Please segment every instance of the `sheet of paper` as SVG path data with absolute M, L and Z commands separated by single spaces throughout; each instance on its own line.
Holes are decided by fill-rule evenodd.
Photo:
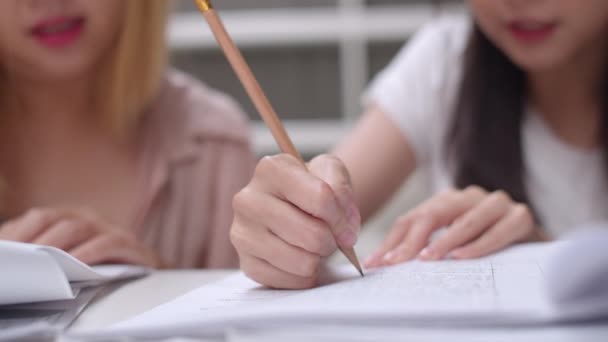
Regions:
M 220 335 L 228 328 L 268 328 L 285 325 L 320 324 L 386 325 L 414 323 L 483 325 L 539 322 L 544 322 L 552 316 L 552 309 L 545 295 L 543 269 L 547 257 L 551 254 L 555 245 L 532 245 L 517 247 L 497 255 L 472 261 L 413 262 L 383 269 L 369 270 L 364 278 L 360 278 L 352 267 L 347 265 L 335 270 L 329 285 L 306 291 L 285 291 L 265 289 L 240 274 L 219 283 L 203 287 L 139 316 L 100 332 L 79 336 L 133 336 L 137 337 L 204 336 Z
M 5 305 L 69 299 L 75 298 L 78 289 L 89 286 L 96 286 L 107 282 L 131 278 L 145 274 L 150 271 L 144 267 L 123 265 L 117 266 L 101 266 L 92 268 L 81 262 L 62 250 L 50 247 L 4 241 L 0 241 L 0 274 L 2 281 L 0 281 L 0 305 Z
M 0 241 L 0 275 L 2 279 L 0 283 L 0 305 L 44 301 L 54 299 L 62 299 L 73 298 L 74 294 L 59 264 L 45 252 L 37 249 L 31 245 Z

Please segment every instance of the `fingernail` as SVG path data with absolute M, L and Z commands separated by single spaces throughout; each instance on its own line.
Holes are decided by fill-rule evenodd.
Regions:
M 419 259 L 425 260 L 429 260 L 433 258 L 434 254 L 432 249 L 429 247 L 425 247 L 419 254 Z
M 367 257 L 363 263 L 365 266 L 366 267 L 373 267 L 377 264 L 381 254 L 377 252 L 374 252 Z
M 387 262 L 391 262 L 392 261 L 397 257 L 397 253 L 394 251 L 390 251 L 384 255 L 383 260 Z
M 357 241 L 357 234 L 350 229 L 345 229 L 338 237 L 338 241 L 340 245 L 349 247 L 354 246 Z
M 375 265 L 379 263 L 381 256 L 382 258 L 382 253 L 379 251 L 377 251 L 373 253 L 366 259 L 365 264 L 371 266 Z

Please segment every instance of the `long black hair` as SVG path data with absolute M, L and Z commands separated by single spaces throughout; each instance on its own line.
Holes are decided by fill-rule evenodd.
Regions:
M 525 72 L 515 64 L 475 25 L 465 52 L 463 78 L 450 129 L 447 135 L 446 144 L 447 158 L 454 167 L 455 185 L 459 188 L 464 188 L 470 185 L 478 185 L 489 191 L 504 190 L 516 201 L 526 204 L 533 209 L 534 205 L 530 201 L 524 182 L 526 170 L 522 138 L 522 125 L 526 104 L 527 82 Z M 602 112 L 600 132 L 600 142 L 605 161 L 607 179 L 608 172 L 608 70 L 599 97 L 602 101 Z

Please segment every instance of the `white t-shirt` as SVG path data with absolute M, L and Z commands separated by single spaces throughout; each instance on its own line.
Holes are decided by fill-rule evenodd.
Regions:
M 465 16 L 441 18 L 427 25 L 404 47 L 391 64 L 376 77 L 364 98 L 365 104 L 375 103 L 395 122 L 413 148 L 418 166 L 425 166 L 430 170 L 433 191 L 437 191 L 453 186 L 453 174 L 446 165 L 444 152 L 445 136 L 450 124 L 462 75 L 462 60 L 472 26 L 469 18 Z M 548 126 L 540 116 L 529 110 L 524 119 L 522 131 L 525 170 L 524 182 L 530 198 L 545 229 L 549 232 L 558 236 L 578 226 L 608 220 L 608 189 L 602 155 L 599 149 L 592 152 L 580 150 L 561 141 Z

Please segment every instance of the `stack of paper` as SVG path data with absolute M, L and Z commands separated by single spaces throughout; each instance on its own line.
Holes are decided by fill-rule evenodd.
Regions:
M 16 340 L 16 336 L 31 338 L 49 335 L 66 328 L 95 296 L 101 289 L 100 285 L 115 281 L 141 276 L 149 272 L 146 268 L 134 266 L 100 266 L 91 268 L 61 250 L 50 247 L 4 241 L 0 241 L 0 341 Z
M 147 269 L 141 267 L 103 266 L 92 268 L 81 262 L 62 250 L 51 247 L 4 241 L 0 241 L 0 275 L 3 279 L 0 283 L 0 305 L 27 303 L 73 299 L 82 288 L 98 285 L 112 281 L 139 276 L 146 273 Z

